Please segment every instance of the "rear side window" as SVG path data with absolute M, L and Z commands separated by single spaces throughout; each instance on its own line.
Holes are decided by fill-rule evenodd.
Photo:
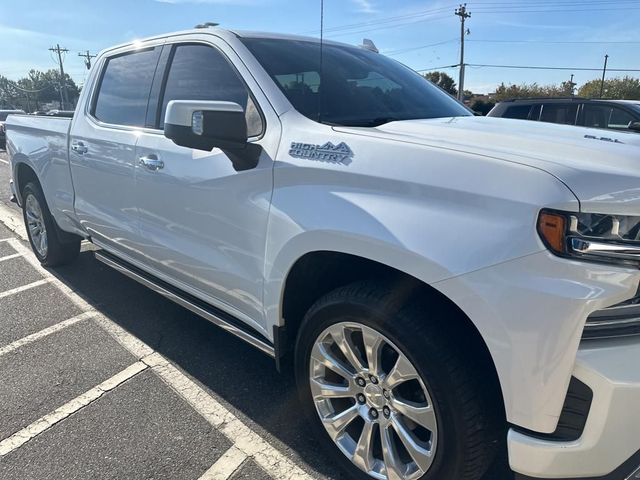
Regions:
M 611 106 L 603 105 L 585 104 L 583 108 L 583 125 L 587 127 L 602 128 L 608 128 L 609 119 L 612 110 Z
M 530 108 L 531 110 L 531 105 L 515 105 L 507 108 L 503 116 L 504 118 L 519 119 L 528 119 Z
M 571 125 L 575 125 L 578 106 L 577 104 L 563 104 L 553 103 L 551 104 L 547 103 L 543 105 L 540 121 L 552 123 Z
M 630 113 L 622 109 L 613 107 L 611 114 L 608 127 L 615 129 L 627 129 L 630 123 L 634 121 L 635 119 Z
M 92 114 L 96 118 L 104 123 L 132 126 L 144 126 L 149 95 L 158 60 L 160 48 L 154 48 L 146 50 L 133 52 L 111 58 L 107 61 Z
M 226 101 L 238 103 L 245 109 L 247 120 L 248 136 L 258 136 L 262 131 L 262 123 L 260 115 L 244 83 L 237 73 L 223 54 L 213 47 L 199 44 L 186 44 L 176 46 L 167 79 L 162 104 L 160 119 L 160 129 L 164 123 L 164 117 L 168 103 L 172 100 L 191 100 Z

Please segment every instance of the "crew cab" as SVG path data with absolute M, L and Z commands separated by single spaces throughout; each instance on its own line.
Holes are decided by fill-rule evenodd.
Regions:
M 521 479 L 636 479 L 640 469 L 640 147 L 626 143 L 626 133 L 607 132 L 607 141 L 585 128 L 473 116 L 470 111 L 410 69 L 369 49 L 301 37 L 225 30 L 217 27 L 189 30 L 107 49 L 97 57 L 72 119 L 12 115 L 7 122 L 14 199 L 22 208 L 33 252 L 46 267 L 68 263 L 78 256 L 82 238 L 97 245 L 96 258 L 228 330 L 275 359 L 278 367 L 293 364 L 301 405 L 321 443 L 352 478 L 480 480 L 500 452 L 508 452 L 509 465 Z

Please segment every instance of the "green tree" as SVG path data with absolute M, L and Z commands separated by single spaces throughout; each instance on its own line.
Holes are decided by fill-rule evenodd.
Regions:
M 640 100 L 640 79 L 628 76 L 604 80 L 603 98 L 614 99 Z M 599 98 L 601 89 L 601 79 L 594 79 L 582 85 L 579 90 L 579 95 L 584 97 L 593 98 Z
M 424 77 L 428 80 L 437 85 L 452 95 L 457 95 L 458 91 L 454 79 L 445 72 L 435 71 L 424 73 Z
M 60 73 L 54 69 L 44 72 L 36 70 L 32 70 L 24 77 L 15 82 L 0 76 L 0 103 L 9 108 L 18 108 L 28 111 L 39 110 L 43 104 L 54 102 L 60 102 Z M 72 79 L 65 73 L 64 81 L 67 91 L 67 97 L 68 103 L 64 108 L 72 108 L 78 100 L 80 90 Z
M 571 95 L 571 87 L 570 82 L 563 82 L 560 86 L 551 84 L 552 85 L 540 85 L 536 83 L 527 84 L 525 83 L 518 85 L 513 84 L 507 85 L 501 83 L 496 90 L 496 100 L 500 101 L 513 98 L 540 97 L 550 97 L 567 96 Z
M 492 100 L 477 99 L 471 101 L 470 107 L 473 111 L 482 115 L 482 116 L 486 116 L 491 109 L 495 106 L 496 102 Z

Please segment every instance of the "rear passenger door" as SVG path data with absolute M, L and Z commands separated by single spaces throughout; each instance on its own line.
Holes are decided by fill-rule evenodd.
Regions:
M 578 111 L 578 103 L 571 103 L 552 102 L 548 103 L 544 103 L 539 117 L 540 121 L 544 122 L 569 125 L 575 125 Z
M 621 130 L 628 131 L 628 125 L 635 120 L 634 116 L 622 108 L 615 106 L 604 104 L 592 104 L 584 103 L 581 119 L 581 125 L 588 127 L 597 128 Z
M 248 85 L 252 78 L 233 50 L 221 40 L 208 34 L 203 42 L 197 37 L 164 47 L 171 49 L 159 96 L 155 129 L 141 134 L 136 150 L 136 157 L 141 160 L 154 159 L 163 166 L 151 170 L 139 161 L 136 166 L 136 202 L 138 206 L 140 231 L 144 241 L 139 247 L 153 273 L 183 290 L 243 320 L 259 330 L 264 326 L 262 301 L 265 239 L 272 187 L 273 163 L 280 134 L 280 123 L 256 84 Z M 264 147 L 258 165 L 250 170 L 236 171 L 226 153 L 216 148 L 208 152 L 177 146 L 163 135 L 163 119 L 170 100 L 216 100 L 237 102 L 245 109 L 250 140 Z
M 75 115 L 70 133 L 70 162 L 75 192 L 74 202 L 76 215 L 96 243 L 125 255 L 133 255 L 139 238 L 134 178 L 134 169 L 136 162 L 135 147 L 140 131 L 144 128 L 149 95 L 162 46 L 156 45 L 134 50 L 118 51 L 104 58 L 98 67 L 93 89 L 85 110 Z

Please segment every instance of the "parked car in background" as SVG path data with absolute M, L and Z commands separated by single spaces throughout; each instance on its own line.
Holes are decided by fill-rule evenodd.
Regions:
M 500 102 L 489 112 L 488 116 L 514 119 L 531 120 L 554 123 L 604 129 L 620 130 L 640 133 L 640 100 L 605 100 L 571 97 L 567 98 L 544 98 L 516 99 Z
M 26 113 L 22 110 L 0 110 L 0 148 L 6 148 L 6 137 L 5 122 L 9 114 L 22 114 Z

